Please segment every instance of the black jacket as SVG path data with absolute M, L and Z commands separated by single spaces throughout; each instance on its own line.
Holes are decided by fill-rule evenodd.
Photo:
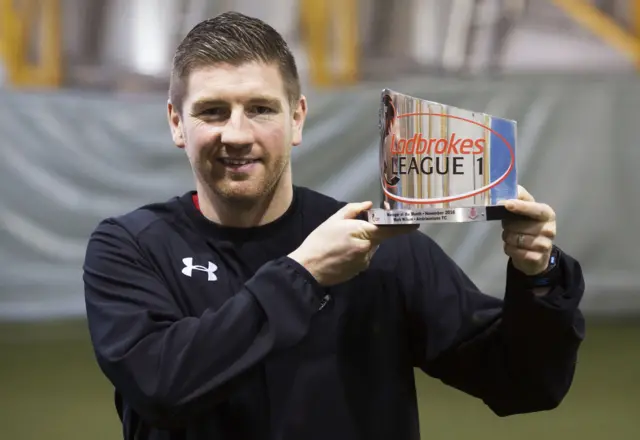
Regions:
M 295 188 L 294 202 L 284 216 L 269 225 L 246 229 L 224 228 L 207 221 L 198 211 L 191 193 L 101 222 L 91 237 L 86 256 L 84 277 L 88 323 L 99 366 L 115 387 L 116 403 L 126 440 L 328 439 L 397 440 L 419 439 L 414 367 L 484 401 L 498 416 L 556 408 L 569 390 L 585 325 L 578 307 L 585 286 L 579 264 L 565 253 L 561 258 L 562 280 L 547 297 L 537 298 L 519 286 L 515 269 L 507 263 L 506 291 L 483 294 L 433 240 L 419 232 L 390 240 L 378 249 L 369 269 L 345 284 L 322 289 L 304 268 L 285 256 L 298 247 L 309 233 L 344 204 L 305 188 Z

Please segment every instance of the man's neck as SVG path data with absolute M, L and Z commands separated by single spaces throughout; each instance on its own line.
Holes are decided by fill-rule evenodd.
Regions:
M 244 228 L 263 225 L 274 221 L 283 215 L 290 206 L 293 198 L 293 188 L 291 182 L 284 176 L 272 191 L 256 201 L 244 203 L 238 203 L 223 200 L 198 183 L 197 188 L 198 198 L 200 210 L 207 219 L 223 226 Z

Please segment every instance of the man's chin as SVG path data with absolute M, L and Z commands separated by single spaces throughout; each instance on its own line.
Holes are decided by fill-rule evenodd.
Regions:
M 264 183 L 260 183 L 248 180 L 242 181 L 228 181 L 221 183 L 213 184 L 212 187 L 213 192 L 222 198 L 230 201 L 245 202 L 249 202 L 256 201 L 269 193 L 269 190 Z

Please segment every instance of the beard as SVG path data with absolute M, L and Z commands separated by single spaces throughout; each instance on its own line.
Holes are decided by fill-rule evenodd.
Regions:
M 235 173 L 225 168 L 212 153 L 212 149 L 202 149 L 194 164 L 194 169 L 197 179 L 206 191 L 221 201 L 242 207 L 246 206 L 248 208 L 272 196 L 290 163 L 290 155 L 286 155 L 274 157 L 266 154 L 248 173 Z

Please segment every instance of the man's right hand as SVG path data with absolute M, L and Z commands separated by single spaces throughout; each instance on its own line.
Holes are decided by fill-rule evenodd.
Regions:
M 322 286 L 330 286 L 347 281 L 363 271 L 368 267 L 373 254 L 383 240 L 418 229 L 418 225 L 396 226 L 377 226 L 366 221 L 357 219 L 358 214 L 372 208 L 372 202 L 364 202 L 347 204 L 314 230 L 299 247 L 288 256 L 298 262 L 310 272 Z

